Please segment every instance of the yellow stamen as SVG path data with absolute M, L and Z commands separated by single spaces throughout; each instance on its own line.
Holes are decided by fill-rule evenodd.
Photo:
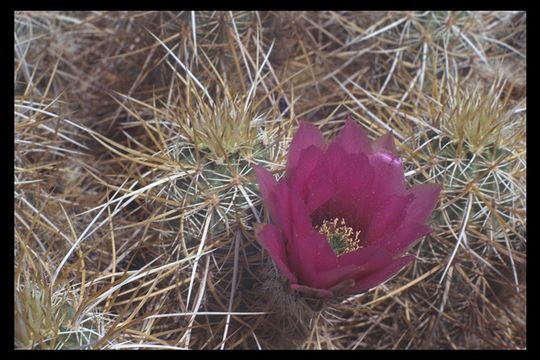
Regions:
M 321 226 L 315 226 L 319 233 L 320 233 L 326 237 L 335 253 L 339 256 L 356 250 L 362 247 L 360 244 L 360 230 L 356 231 L 351 227 L 347 226 L 345 220 L 342 218 L 335 218 L 331 220 L 324 220 Z

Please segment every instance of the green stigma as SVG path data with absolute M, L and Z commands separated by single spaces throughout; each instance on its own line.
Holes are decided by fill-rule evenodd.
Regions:
M 341 235 L 337 234 L 333 234 L 328 238 L 331 247 L 336 254 L 336 255 L 340 255 L 347 251 L 348 243 L 347 238 Z
M 356 231 L 351 227 L 347 226 L 345 220 L 341 218 L 336 218 L 329 220 L 324 220 L 322 224 L 316 228 L 320 233 L 326 237 L 331 247 L 337 256 L 354 251 L 362 247 L 359 235 L 360 235 L 360 231 Z

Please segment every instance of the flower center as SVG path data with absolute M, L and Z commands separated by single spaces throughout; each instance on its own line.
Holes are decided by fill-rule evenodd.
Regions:
M 334 252 L 339 256 L 356 250 L 362 247 L 360 244 L 360 230 L 356 231 L 351 227 L 347 226 L 345 220 L 342 218 L 336 218 L 329 220 L 324 220 L 320 226 L 316 226 L 316 228 L 320 234 L 325 235 Z

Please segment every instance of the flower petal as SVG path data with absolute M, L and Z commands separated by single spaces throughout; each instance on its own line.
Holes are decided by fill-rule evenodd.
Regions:
M 312 261 L 315 267 L 316 271 L 324 271 L 338 267 L 338 257 L 337 257 L 325 236 L 315 231 L 314 231 L 306 238 L 310 246 L 313 250 Z
M 405 194 L 405 178 L 401 159 L 399 157 L 393 156 L 387 153 L 379 152 L 368 156 L 370 164 L 374 171 L 374 178 L 377 179 L 372 190 L 376 197 L 375 201 L 379 201 L 386 196 L 394 194 Z
M 289 262 L 293 270 L 298 277 L 302 284 L 313 285 L 316 280 L 316 271 L 314 261 L 316 250 L 316 244 L 312 243 L 311 236 L 314 231 L 307 209 L 298 194 L 292 192 L 288 192 L 287 199 L 289 207 L 288 220 L 291 224 L 290 233 L 287 237 L 287 252 L 289 256 Z
M 338 257 L 338 262 L 339 266 L 345 266 L 350 264 L 354 264 L 358 266 L 362 266 L 366 271 L 371 271 L 375 269 L 380 268 L 385 266 L 392 261 L 392 257 L 390 253 L 382 247 L 376 246 L 367 246 L 356 250 L 342 255 Z
M 290 211 L 289 219 L 293 227 L 293 230 L 296 235 L 307 236 L 311 235 L 315 231 L 312 225 L 310 216 L 306 206 L 298 194 L 293 191 L 289 191 L 288 197 L 289 201 Z
M 407 219 L 412 221 L 421 222 L 419 223 L 425 222 L 432 212 L 436 204 L 442 187 L 438 184 L 428 184 L 415 185 L 410 191 L 414 196 L 415 198 L 409 207 L 407 214 Z
M 308 209 L 309 213 L 311 213 L 317 209 L 322 205 L 328 201 L 336 192 L 336 187 L 334 183 L 329 177 L 324 174 L 320 174 L 319 176 L 315 177 L 315 179 L 307 185 L 307 200 L 306 205 Z
M 340 218 L 344 218 L 349 226 L 359 229 L 363 229 L 363 223 L 367 221 L 365 218 L 369 213 L 369 209 L 365 207 L 373 202 L 367 200 L 371 193 L 371 189 L 373 180 L 373 171 L 365 154 L 347 154 L 337 145 L 331 144 L 328 152 L 334 151 L 331 156 L 333 161 L 328 161 L 329 171 L 325 171 L 323 175 L 325 179 L 331 179 L 336 185 L 336 189 L 329 200 L 319 209 L 314 212 L 313 218 L 315 223 L 320 223 L 326 219 Z
M 294 191 L 300 194 L 303 200 L 306 204 L 310 213 L 329 199 L 335 191 L 335 186 L 329 178 L 326 172 L 320 173 L 320 165 L 324 158 L 323 150 L 315 146 L 310 146 L 302 151 L 298 164 L 291 177 L 288 181 Z
M 317 274 L 318 279 L 317 286 L 325 288 L 330 288 L 347 279 L 354 279 L 360 276 L 365 276 L 383 268 L 392 262 L 392 255 L 383 248 L 370 247 L 370 248 L 361 249 L 337 257 L 338 266 L 334 268 Z
M 286 247 L 289 259 L 290 267 L 297 276 L 300 284 L 313 285 L 316 283 L 316 271 L 313 263 L 310 260 L 312 256 L 308 255 L 312 252 L 307 248 L 307 244 L 300 239 L 295 234 L 295 238 L 288 240 Z
M 392 155 L 397 156 L 397 151 L 392 133 L 388 132 L 383 135 L 377 139 L 376 139 L 372 145 L 374 151 L 376 152 L 387 151 L 392 154 Z
M 316 169 L 316 173 L 323 173 L 328 176 L 334 174 L 336 168 L 342 163 L 344 158 L 348 155 L 346 151 L 338 144 L 334 142 L 329 145 L 327 150 L 324 154 L 324 157 L 319 165 Z
M 368 227 L 364 240 L 370 245 L 386 234 L 393 231 L 401 224 L 407 213 L 407 209 L 415 197 L 411 194 L 410 194 L 405 196 L 391 195 L 384 200 L 374 209 L 373 216 Z
M 312 212 L 332 197 L 336 191 L 335 187 L 336 181 L 336 170 L 344 161 L 348 154 L 336 143 L 331 143 L 323 158 L 314 171 L 312 183 L 322 184 L 321 193 L 316 195 L 317 199 L 312 200 L 309 207 Z M 314 185 L 310 190 L 314 193 L 318 190 Z
M 277 184 L 277 182 L 272 174 L 262 166 L 253 164 L 253 167 L 257 180 L 259 184 L 261 193 L 266 202 L 270 199 L 270 194 L 274 188 Z
M 336 137 L 335 143 L 342 147 L 347 153 L 371 153 L 372 150 L 370 141 L 368 137 L 362 128 L 355 123 L 349 116 L 345 122 L 345 124 L 339 135 Z
M 349 278 L 354 278 L 356 275 L 364 270 L 363 268 L 358 266 L 352 265 L 348 265 L 346 266 L 333 268 L 325 271 L 319 272 L 317 275 L 317 282 L 316 284 L 318 288 L 330 289 L 345 280 Z
M 362 276 L 354 280 L 356 284 L 345 292 L 349 294 L 360 293 L 370 289 L 386 281 L 393 276 L 400 270 L 411 262 L 415 258 L 412 256 L 406 256 L 398 259 L 389 264 L 385 267 L 366 276 Z
M 335 196 L 333 210 L 349 221 L 347 223 L 357 229 L 363 229 L 367 220 L 366 215 L 370 212 L 368 200 L 371 195 L 371 191 L 374 178 L 374 172 L 370 165 L 367 157 L 363 154 L 347 155 L 341 165 L 335 169 L 335 179 L 338 191 Z
M 284 179 L 281 179 L 270 194 L 269 199 L 266 203 L 272 220 L 283 232 L 284 236 L 288 239 L 292 236 L 292 225 L 290 212 L 289 195 L 289 189 Z
M 361 191 L 364 192 L 369 188 L 373 179 L 373 172 L 368 159 L 364 154 L 357 154 L 353 155 L 347 155 L 335 170 L 335 180 L 339 190 L 349 190 L 355 192 Z
M 313 145 L 308 147 L 301 151 L 298 163 L 293 173 L 288 179 L 288 183 L 300 192 L 303 190 L 307 181 L 311 176 L 316 168 L 321 162 L 323 158 L 324 154 L 322 149 Z
M 289 255 L 290 263 L 292 267 L 296 266 L 296 273 L 300 274 L 304 284 L 315 286 L 317 279 L 316 273 L 322 269 L 329 269 L 337 266 L 337 261 L 336 256 L 325 237 L 317 232 L 312 226 L 308 211 L 305 205 L 297 194 L 292 191 L 289 195 L 291 209 L 290 209 L 292 228 L 292 236 L 288 238 L 287 249 Z
M 286 237 L 290 236 L 291 228 L 289 218 L 288 189 L 283 179 L 277 182 L 272 174 L 262 166 L 257 165 L 253 165 L 263 198 L 265 204 L 270 214 L 271 219 L 284 231 Z
M 413 246 L 417 241 L 421 239 L 432 231 L 430 227 L 424 224 L 405 221 L 393 232 L 388 234 L 376 244 L 385 248 L 395 256 L 399 256 Z
M 290 177 L 294 172 L 298 164 L 300 158 L 301 152 L 311 146 L 315 146 L 324 149 L 326 146 L 325 140 L 320 130 L 315 126 L 307 122 L 302 121 L 291 143 L 289 150 L 287 164 L 287 177 Z
M 280 230 L 277 226 L 270 224 L 266 224 L 258 231 L 256 231 L 256 238 L 259 242 L 266 250 L 272 258 L 277 267 L 286 278 L 293 283 L 297 283 L 298 281 L 296 276 L 292 272 L 288 264 L 287 255 L 285 249 L 285 241 Z

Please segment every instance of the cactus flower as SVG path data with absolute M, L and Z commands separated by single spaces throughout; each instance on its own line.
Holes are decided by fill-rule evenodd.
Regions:
M 253 165 L 264 201 L 270 215 L 271 223 L 259 225 L 256 229 L 256 238 L 269 254 L 278 269 L 293 289 L 310 296 L 324 298 L 339 294 L 354 294 L 363 292 L 387 280 L 412 261 L 413 257 L 404 254 L 414 244 L 432 230 L 426 223 L 435 206 L 441 187 L 436 184 L 421 184 L 406 190 L 404 173 L 401 159 L 397 154 L 392 135 L 388 132 L 372 143 L 362 129 L 349 118 L 334 142 L 327 144 L 320 130 L 312 124 L 302 122 L 290 146 L 285 176 L 277 182 L 272 174 L 261 166 Z

